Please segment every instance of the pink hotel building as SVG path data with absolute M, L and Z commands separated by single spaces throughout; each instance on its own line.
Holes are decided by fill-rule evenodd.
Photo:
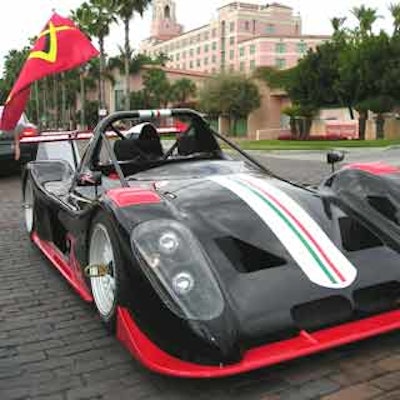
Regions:
M 151 37 L 142 42 L 141 51 L 153 56 L 163 53 L 170 57 L 167 67 L 177 70 L 194 71 L 208 73 L 217 73 L 224 70 L 249 73 L 258 66 L 269 66 L 281 69 L 293 67 L 309 48 L 314 48 L 323 41 L 328 40 L 330 36 L 322 36 L 302 35 L 302 26 L 301 17 L 295 14 L 292 8 L 278 3 L 259 5 L 240 2 L 232 2 L 218 9 L 217 16 L 208 24 L 187 32 L 183 32 L 183 26 L 179 24 L 176 18 L 176 6 L 174 0 L 154 0 L 153 7 Z

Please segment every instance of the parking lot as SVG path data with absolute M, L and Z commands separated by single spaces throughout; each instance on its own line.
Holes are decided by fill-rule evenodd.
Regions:
M 183 380 L 161 376 L 148 372 L 135 361 L 114 338 L 107 335 L 93 309 L 77 297 L 71 288 L 31 244 L 24 230 L 22 214 L 19 175 L 0 178 L 0 399 L 48 399 L 61 400 L 84 399 L 252 399 L 268 400 L 277 399 L 294 399 L 355 400 L 359 399 L 400 400 L 400 332 L 394 333 L 277 366 L 234 377 L 218 380 Z M 328 169 L 321 161 L 272 157 L 268 162 L 273 171 L 289 178 L 315 184 Z

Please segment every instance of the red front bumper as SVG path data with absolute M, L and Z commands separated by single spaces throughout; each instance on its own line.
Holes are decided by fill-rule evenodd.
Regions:
M 311 334 L 304 331 L 294 338 L 258 347 L 247 351 L 240 362 L 232 365 L 216 366 L 205 366 L 183 361 L 166 353 L 155 345 L 138 327 L 127 309 L 118 308 L 117 337 L 138 360 L 150 369 L 158 373 L 187 378 L 214 378 L 232 375 L 268 366 L 315 353 L 399 329 L 400 325 L 400 310 L 396 310 L 354 322 L 344 324 L 331 328 L 318 331 Z
M 135 357 L 146 367 L 158 373 L 174 376 L 189 378 L 214 378 L 233 375 L 272 365 L 371 337 L 381 334 L 400 329 L 400 309 L 364 319 L 311 333 L 303 331 L 295 338 L 269 344 L 248 350 L 244 355 L 242 360 L 236 364 L 219 366 L 206 366 L 183 361 L 167 353 L 158 347 L 141 331 L 127 309 L 119 307 L 117 322 L 117 337 Z M 88 302 L 93 301 L 90 291 L 77 276 L 76 271 L 80 270 L 73 257 L 69 264 L 60 251 L 51 243 L 41 240 L 36 233 L 32 233 L 32 239 L 84 300 Z

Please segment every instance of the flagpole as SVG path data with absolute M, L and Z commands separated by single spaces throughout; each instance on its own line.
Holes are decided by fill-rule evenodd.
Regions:
M 62 121 L 61 124 L 63 129 L 66 129 L 66 91 L 65 78 L 65 74 L 64 71 L 61 75 L 61 79 L 62 97 L 62 102 L 61 117 Z
M 40 109 L 39 94 L 38 81 L 35 81 L 34 84 L 35 101 L 36 105 L 36 121 L 38 126 L 40 126 Z

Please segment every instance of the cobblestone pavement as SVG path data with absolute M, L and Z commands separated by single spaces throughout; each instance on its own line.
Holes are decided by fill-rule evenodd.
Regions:
M 394 333 L 277 366 L 226 379 L 205 381 L 183 380 L 158 376 L 147 371 L 136 362 L 113 337 L 107 336 L 93 309 L 78 298 L 70 287 L 30 243 L 24 231 L 22 216 L 19 177 L 0 178 L 0 399 L 47 399 L 56 400 L 95 399 L 163 399 L 234 399 L 264 400 L 281 399 L 286 400 L 321 399 L 325 400 L 366 399 L 391 400 L 400 399 L 400 332 Z M 268 164 L 276 172 L 294 179 L 304 179 L 309 183 L 315 183 L 328 168 L 319 162 L 290 161 L 273 159 Z

